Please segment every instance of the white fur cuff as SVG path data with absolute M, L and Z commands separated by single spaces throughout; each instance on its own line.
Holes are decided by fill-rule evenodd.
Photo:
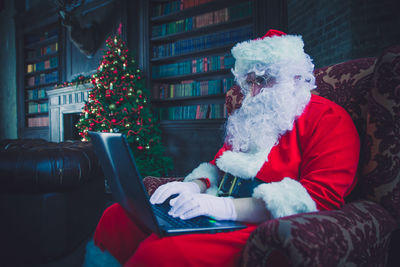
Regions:
M 216 161 L 216 165 L 223 171 L 244 179 L 249 179 L 254 178 L 265 162 L 267 158 L 268 151 L 261 152 L 255 153 L 245 153 L 241 152 L 225 151 Z
M 317 211 L 316 204 L 302 184 L 295 180 L 290 178 L 285 178 L 279 182 L 265 183 L 260 185 L 255 188 L 253 193 L 253 197 L 262 199 L 265 203 L 267 208 L 270 212 L 273 218 L 277 218 L 291 215 L 301 213 Z
M 214 165 L 207 162 L 203 162 L 205 163 L 202 163 L 183 179 L 185 180 L 183 181 L 187 182 L 200 178 L 208 178 L 211 184 L 211 187 L 217 187 L 219 180 L 219 173 L 218 168 Z

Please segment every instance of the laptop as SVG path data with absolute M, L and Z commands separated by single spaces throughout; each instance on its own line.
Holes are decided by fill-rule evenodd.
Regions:
M 124 135 L 119 133 L 102 133 L 89 131 L 88 133 L 92 141 L 94 150 L 101 164 L 104 174 L 107 178 L 112 192 L 113 198 L 122 206 L 129 216 L 139 227 L 143 227 L 159 235 L 160 237 L 173 235 L 193 233 L 212 233 L 236 230 L 246 228 L 246 225 L 239 222 L 231 221 L 221 221 L 205 216 L 199 216 L 188 220 L 184 220 L 170 216 L 168 212 L 170 208 L 168 198 L 164 203 L 154 205 L 150 203 L 148 194 L 142 182 L 142 178 L 137 168 L 133 154 Z

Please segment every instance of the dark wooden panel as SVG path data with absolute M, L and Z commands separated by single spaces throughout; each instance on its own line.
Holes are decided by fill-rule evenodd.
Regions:
M 163 123 L 161 128 L 163 133 L 162 136 L 162 140 L 166 147 L 167 153 L 174 160 L 174 169 L 168 174 L 172 176 L 183 176 L 189 173 L 202 162 L 207 162 L 213 159 L 215 155 L 223 143 L 223 120 L 209 120 L 207 121 L 190 122 L 178 121 L 167 123 Z

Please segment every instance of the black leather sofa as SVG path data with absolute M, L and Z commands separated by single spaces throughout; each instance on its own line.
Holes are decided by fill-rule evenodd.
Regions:
M 21 139 L 17 140 L 0 140 L 0 266 L 35 266 L 59 261 L 72 253 L 88 239 L 92 234 L 104 208 L 104 178 L 98 161 L 92 150 L 91 143 L 85 143 L 77 141 L 54 143 L 39 139 Z

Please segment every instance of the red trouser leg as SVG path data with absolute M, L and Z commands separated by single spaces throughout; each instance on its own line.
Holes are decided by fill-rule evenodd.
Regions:
M 123 265 L 133 254 L 140 244 L 149 234 L 144 232 L 133 223 L 119 204 L 114 204 L 105 210 L 97 226 L 94 236 L 94 243 L 103 250 L 107 250 L 112 255 Z
M 241 255 L 242 250 L 250 234 L 257 227 L 251 224 L 245 229 L 231 232 L 212 234 L 190 234 L 160 238 L 154 234 L 149 235 L 142 231 L 133 223 L 119 204 L 114 204 L 105 211 L 97 227 L 94 238 L 95 244 L 101 248 L 109 251 L 118 261 L 126 266 L 224 266 L 233 266 L 237 265 Z
M 254 224 L 245 229 L 231 232 L 211 234 L 190 234 L 160 238 L 152 233 L 148 238 L 143 241 L 134 254 L 125 265 L 130 267 L 151 266 L 205 266 L 209 267 L 214 266 L 238 266 L 243 248 L 251 232 L 255 229 Z

